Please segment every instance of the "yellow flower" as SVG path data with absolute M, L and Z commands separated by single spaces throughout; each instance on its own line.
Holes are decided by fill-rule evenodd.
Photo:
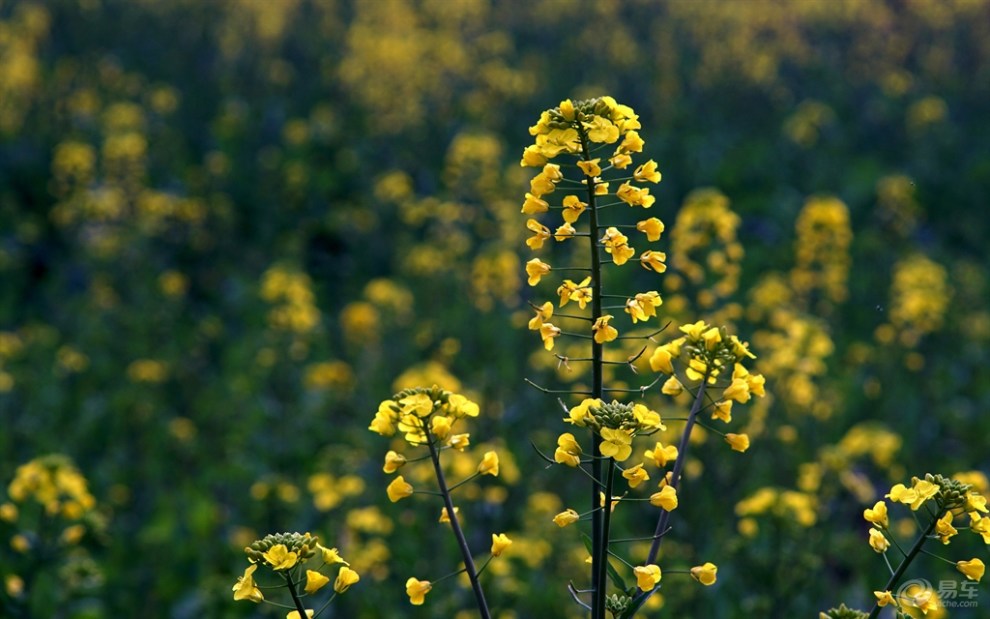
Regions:
M 625 135 L 620 147 L 622 149 L 627 152 L 642 152 L 642 149 L 645 142 L 641 139 L 636 131 L 628 131 Z
M 521 210 L 521 213 L 531 215 L 547 212 L 549 209 L 549 203 L 532 194 L 527 192 L 525 196 L 525 200 Z
M 586 176 L 594 178 L 600 175 L 602 171 L 599 165 L 600 157 L 592 160 L 583 160 L 577 162 L 577 166 L 584 172 Z
M 980 581 L 984 575 L 985 569 L 984 563 L 979 558 L 975 558 L 968 561 L 958 561 L 956 564 L 957 570 L 966 576 L 968 580 Z
M 869 545 L 878 553 L 883 553 L 891 546 L 889 541 L 879 529 L 871 528 L 869 532 Z
M 575 109 L 573 103 L 570 99 L 566 99 L 561 102 L 558 107 L 561 115 L 567 121 L 572 121 L 576 119 L 575 113 Z
M 949 544 L 950 538 L 956 535 L 958 532 L 951 524 L 953 517 L 951 511 L 947 511 L 936 523 L 935 531 L 941 542 L 945 545 Z
M 617 141 L 620 133 L 618 127 L 608 120 L 597 115 L 593 117 L 591 122 L 583 122 L 582 124 L 586 131 L 589 141 L 597 143 L 613 143 Z
M 666 254 L 663 252 L 648 250 L 641 255 L 639 259 L 642 267 L 648 270 L 652 270 L 658 273 L 664 273 L 667 268 L 664 262 L 666 259 Z
M 712 410 L 712 419 L 719 419 L 726 423 L 731 423 L 731 412 L 733 404 L 733 400 L 724 400 L 715 403 Z
M 300 619 L 300 616 L 297 610 L 293 610 L 286 614 L 286 619 Z M 314 615 L 314 610 L 310 609 L 306 609 L 306 615 L 307 619 L 311 619 Z
M 445 439 L 450 435 L 453 420 L 449 417 L 438 415 L 434 415 L 431 419 L 431 430 L 432 434 L 441 440 Z
M 411 604 L 416 605 L 422 605 L 425 600 L 425 595 L 432 589 L 432 584 L 428 581 L 419 580 L 414 577 L 410 577 L 406 582 L 406 592 L 410 599 Z
M 641 206 L 644 208 L 650 208 L 655 202 L 655 197 L 651 195 L 648 188 L 638 188 L 631 185 L 626 181 L 616 190 L 616 197 L 625 202 L 631 206 Z
M 986 544 L 990 544 L 990 518 L 982 518 L 976 512 L 971 512 L 970 515 L 972 521 L 971 522 L 970 528 L 973 532 L 982 536 L 983 540 Z
M 554 347 L 554 338 L 561 336 L 561 329 L 550 323 L 546 323 L 540 326 L 540 334 L 546 350 L 551 351 Z
M 387 494 L 390 501 L 394 503 L 413 494 L 413 487 L 404 480 L 403 476 L 400 475 L 393 480 L 387 487 Z
M 550 232 L 548 228 L 544 226 L 534 219 L 529 219 L 526 223 L 526 228 L 535 233 L 533 237 L 527 238 L 526 243 L 532 250 L 536 250 L 542 248 L 545 241 L 550 238 Z
M 563 200 L 563 210 L 562 215 L 565 222 L 572 224 L 576 222 L 587 207 L 586 203 L 580 201 L 576 195 L 568 195 Z
M 965 512 L 980 512 L 987 513 L 988 511 L 986 497 L 973 490 L 966 495 L 966 504 L 964 508 Z
M 897 605 L 897 603 L 890 591 L 873 591 L 874 595 L 877 599 L 877 605 L 880 607 L 884 607 L 890 604 Z
M 703 564 L 704 565 L 692 567 L 690 571 L 692 578 L 706 586 L 710 586 L 716 582 L 717 566 L 709 561 Z
M 666 466 L 670 462 L 676 460 L 678 453 L 678 447 L 671 445 L 664 447 L 661 442 L 657 442 L 654 448 L 645 452 L 645 457 L 652 460 L 656 466 L 661 468 Z
M 567 418 L 565 418 L 565 422 L 582 427 L 586 426 L 586 420 L 591 413 L 589 407 L 601 407 L 603 404 L 601 400 L 596 398 L 585 398 L 580 404 L 569 409 Z
M 750 445 L 750 440 L 747 434 L 742 434 L 726 433 L 725 438 L 726 442 L 730 445 L 732 449 L 741 453 L 746 451 Z
M 429 416 L 433 410 L 433 402 L 428 394 L 422 393 L 416 393 L 401 399 L 399 403 L 402 407 L 402 413 L 422 418 Z
M 624 169 L 630 165 L 633 161 L 631 156 L 627 154 L 623 153 L 617 153 L 609 160 L 613 167 L 617 169 Z
M 491 553 L 493 557 L 497 557 L 501 555 L 503 551 L 509 547 L 514 542 L 504 534 L 492 534 L 492 540 Z
M 647 235 L 647 241 L 654 242 L 659 240 L 665 228 L 663 222 L 654 216 L 645 220 L 639 221 L 636 225 L 637 230 Z
M 630 488 L 635 488 L 641 484 L 641 483 L 650 479 L 648 474 L 643 467 L 643 463 L 641 463 L 623 471 L 622 476 L 628 480 Z
M 396 414 L 390 407 L 395 404 L 392 400 L 387 400 L 381 403 L 373 421 L 370 424 L 368 429 L 383 436 L 391 436 L 396 432 L 395 421 Z
M 554 183 L 561 181 L 564 177 L 560 169 L 560 165 L 548 163 L 542 168 L 542 175 Z
M 749 401 L 751 396 L 747 381 L 743 379 L 733 379 L 732 383 L 723 391 L 722 397 L 727 400 L 733 400 L 741 403 L 745 403 Z
M 585 309 L 587 303 L 591 300 L 592 294 L 589 285 L 591 280 L 590 276 L 583 279 L 580 283 L 576 283 L 569 279 L 565 279 L 557 291 L 560 298 L 559 307 L 563 307 L 573 298 L 579 305 L 580 309 Z
M 403 455 L 391 450 L 386 453 L 383 469 L 384 473 L 393 473 L 407 463 L 407 459 Z
M 889 524 L 887 507 L 885 501 L 878 501 L 873 508 L 867 508 L 864 512 L 864 517 L 867 521 L 877 525 L 883 528 L 887 528 Z
M 470 436 L 467 432 L 462 434 L 456 434 L 452 436 L 449 443 L 450 447 L 463 452 L 470 444 Z
M 548 301 L 541 306 L 535 309 L 536 314 L 529 322 L 527 327 L 531 330 L 539 330 L 543 324 L 551 319 L 553 314 L 553 307 L 552 303 Z
M 569 508 L 562 512 L 561 512 L 554 516 L 553 521 L 558 527 L 562 528 L 574 523 L 580 519 L 580 515 L 574 510 Z
M 591 328 L 594 334 L 594 341 L 601 344 L 615 340 L 618 335 L 618 331 L 608 323 L 615 317 L 608 314 L 598 317 Z
M 499 474 L 499 459 L 497 453 L 494 451 L 487 451 L 483 456 L 483 460 L 478 466 L 477 471 L 483 475 L 489 475 L 497 477 Z
M 441 514 L 438 520 L 439 523 L 450 523 L 451 521 L 450 515 L 446 507 L 444 507 L 441 512 Z M 453 511 L 455 516 L 459 513 L 459 507 L 455 506 Z
M 528 276 L 528 283 L 530 286 L 534 286 L 538 284 L 543 275 L 547 275 L 551 270 L 551 266 L 543 262 L 537 258 L 534 258 L 526 263 L 526 272 Z
M 657 163 L 652 159 L 638 167 L 634 172 L 633 179 L 639 182 L 647 182 L 658 183 L 661 179 L 661 174 L 657 169 Z
M 650 565 L 634 567 L 634 574 L 637 580 L 637 586 L 643 591 L 650 591 L 655 588 L 662 578 L 661 570 L 655 563 Z
M 284 544 L 276 544 L 262 555 L 268 563 L 277 571 L 288 569 L 293 567 L 298 561 L 298 556 L 296 552 L 290 552 Z
M 326 548 L 320 545 L 317 546 L 321 553 L 322 562 L 328 565 L 339 563 L 350 566 L 350 564 L 341 557 L 337 548 Z
M 667 346 L 660 346 L 654 351 L 649 360 L 650 367 L 654 371 L 672 375 L 674 371 L 672 364 L 672 359 L 673 355 Z
M 248 600 L 257 603 L 263 601 L 264 597 L 262 593 L 256 585 L 253 579 L 253 574 L 259 565 L 253 564 L 246 568 L 243 576 L 239 577 L 236 583 L 233 587 L 233 597 L 235 601 Z
M 658 492 L 652 494 L 650 498 L 651 505 L 662 508 L 667 511 L 672 511 L 678 507 L 679 502 L 675 488 L 669 485 L 664 485 Z
M 672 397 L 680 395 L 684 390 L 681 382 L 676 377 L 672 376 L 662 385 L 661 391 L 663 394 L 672 396 Z
M 334 583 L 334 591 L 339 594 L 346 592 L 349 588 L 360 580 L 359 574 L 355 571 L 348 567 L 344 566 L 340 568 L 340 569 Z
M 554 191 L 556 187 L 554 181 L 544 172 L 542 172 L 530 180 L 531 189 L 530 193 L 537 198 Z
M 562 242 L 574 237 L 577 233 L 576 229 L 569 223 L 565 223 L 556 229 L 554 233 L 554 239 L 559 242 Z
M 664 431 L 668 428 L 662 423 L 659 413 L 650 409 L 642 404 L 638 403 L 633 405 L 632 413 L 641 430 L 649 431 L 658 430 Z
M 478 404 L 470 400 L 466 397 L 460 394 L 455 393 L 448 396 L 448 406 L 450 411 L 454 418 L 460 419 L 466 416 L 471 417 L 477 417 L 480 413 L 480 408 Z
M 554 456 L 555 462 L 563 464 L 573 467 L 577 467 L 580 463 L 580 456 L 583 452 L 572 433 L 562 433 L 557 440 L 558 446 L 555 452 Z
M 600 448 L 601 454 L 606 457 L 611 457 L 620 462 L 625 460 L 631 455 L 631 442 L 632 438 L 631 431 L 624 429 L 615 429 L 606 427 L 601 429 L 600 433 L 602 441 Z
M 329 578 L 317 571 L 311 570 L 306 570 L 306 583 L 304 589 L 306 593 L 310 594 L 314 593 L 329 583 Z
M 535 145 L 530 145 L 524 149 L 524 152 L 520 162 L 520 167 L 539 167 L 545 165 L 547 161 L 547 158 L 541 154 L 539 148 Z

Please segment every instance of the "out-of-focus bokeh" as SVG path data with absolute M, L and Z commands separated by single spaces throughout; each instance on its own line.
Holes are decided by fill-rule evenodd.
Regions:
M 471 440 L 501 449 L 503 475 L 465 488 L 464 520 L 471 541 L 483 550 L 492 531 L 508 531 L 516 542 L 485 575 L 497 617 L 572 616 L 566 580 L 585 578 L 585 553 L 576 528 L 557 529 L 550 517 L 586 495 L 582 477 L 546 468 L 529 443 L 551 450 L 562 427 L 560 405 L 522 382 L 572 386 L 588 377 L 558 363 L 525 328 L 534 294 L 524 281 L 526 219 L 518 213 L 530 174 L 518 161 L 540 112 L 564 99 L 609 94 L 638 112 L 647 151 L 664 173 L 651 214 L 664 220 L 670 271 L 651 280 L 664 296 L 660 319 L 727 321 L 755 350 L 771 396 L 737 417 L 754 442 L 746 455 L 731 452 L 718 440 L 697 441 L 663 558 L 664 586 L 649 617 L 808 617 L 841 601 L 867 608 L 889 572 L 869 546 L 862 510 L 911 475 L 960 473 L 986 493 L 990 428 L 990 258 L 990 3 L 986 0 L 526 0 L 0 0 L 0 503 L 26 494 L 24 478 L 62 485 L 51 543 L 23 532 L 45 520 L 40 502 L 0 510 L 0 607 L 43 617 L 281 617 L 281 613 L 231 599 L 231 586 L 245 565 L 242 547 L 270 531 L 311 531 L 350 560 L 363 579 L 335 604 L 332 617 L 470 617 L 471 596 L 449 580 L 416 609 L 404 595 L 406 577 L 435 578 L 455 569 L 454 544 L 429 498 L 388 503 L 380 464 L 388 443 L 366 430 L 379 401 L 405 386 L 436 384 L 471 395 L 483 408 Z M 717 562 L 718 584 L 703 588 L 673 570 Z M 979 535 L 952 544 L 951 560 L 988 556 Z M 917 570 L 932 582 L 960 577 L 951 567 L 926 557 Z M 633 513 L 618 520 L 632 535 L 650 535 L 653 518 Z M 985 586 L 974 609 L 949 609 L 952 617 L 977 617 L 990 603 Z M 669 417 L 686 407 L 654 391 L 649 397 Z M 915 521 L 892 509 L 895 529 L 909 537 Z

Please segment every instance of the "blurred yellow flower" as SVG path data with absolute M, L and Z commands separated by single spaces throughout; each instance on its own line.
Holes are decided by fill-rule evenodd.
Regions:
M 739 434 L 729 433 L 724 436 L 726 441 L 734 451 L 745 452 L 750 447 L 750 440 L 747 434 Z
M 493 557 L 498 557 L 513 543 L 512 540 L 503 533 L 498 534 L 492 534 L 492 540 L 491 553 Z
M 432 585 L 429 581 L 419 580 L 414 577 L 410 577 L 406 583 L 406 592 L 410 599 L 411 604 L 416 605 L 422 605 L 425 600 L 425 595 L 431 590 Z
M 484 475 L 499 476 L 499 459 L 498 454 L 494 451 L 487 451 L 484 455 L 481 463 L 479 463 L 477 470 L 480 474 Z
M 692 578 L 706 586 L 710 586 L 716 582 L 717 570 L 717 566 L 709 561 L 703 564 L 704 565 L 692 567 L 690 571 Z
M 389 500 L 394 503 L 402 499 L 412 495 L 414 491 L 412 486 L 400 475 L 391 482 L 386 489 Z

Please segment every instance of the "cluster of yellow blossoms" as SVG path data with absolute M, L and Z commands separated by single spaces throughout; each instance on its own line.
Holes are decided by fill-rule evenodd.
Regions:
M 673 361 L 678 360 L 685 362 L 684 380 L 691 384 L 703 384 L 707 387 L 724 384 L 720 397 L 716 398 L 710 406 L 711 419 L 718 419 L 726 423 L 731 422 L 733 403 L 745 404 L 754 396 L 765 397 L 765 378 L 760 374 L 751 374 L 743 364 L 747 359 L 756 358 L 750 351 L 747 343 L 741 341 L 734 335 L 728 335 L 724 327 L 713 327 L 702 320 L 694 323 L 681 326 L 679 330 L 685 334 L 655 349 L 649 360 L 651 368 L 655 371 L 670 375 L 662 388 L 663 393 L 673 396 L 679 395 L 685 388 L 681 377 L 676 375 Z M 744 453 L 749 447 L 749 437 L 745 434 L 726 433 L 725 439 L 732 449 Z
M 34 528 L 50 530 L 62 526 L 58 544 L 73 545 L 79 542 L 89 529 L 102 528 L 103 523 L 96 511 L 96 501 L 89 491 L 87 481 L 67 457 L 53 454 L 37 458 L 18 467 L 7 489 L 9 500 L 0 504 L 0 520 L 16 525 L 23 530 L 11 537 L 10 544 L 13 549 L 22 553 L 30 552 L 34 544 L 42 542 Z M 21 518 L 22 512 L 37 514 L 36 509 L 28 505 L 33 503 L 41 506 L 46 521 L 34 523 Z
M 331 580 L 321 572 L 324 568 L 341 564 L 333 585 L 334 595 L 342 594 L 359 581 L 360 577 L 340 555 L 336 548 L 326 548 L 319 544 L 318 538 L 308 533 L 282 533 L 269 535 L 245 548 L 250 564 L 232 587 L 234 599 L 261 603 L 265 598 L 253 575 L 260 565 L 266 566 L 283 579 L 297 610 L 293 610 L 286 615 L 286 619 L 302 619 L 299 609 L 302 599 L 323 589 Z M 302 566 L 316 556 L 323 561 L 318 570 L 308 569 L 302 574 Z M 305 608 L 306 617 L 312 617 L 315 611 Z
M 902 503 L 916 512 L 924 506 L 931 519 L 926 531 L 917 541 L 915 547 L 905 556 L 904 561 L 909 562 L 920 550 L 922 544 L 929 538 L 936 538 L 945 546 L 959 531 L 952 525 L 954 518 L 965 514 L 969 519 L 970 530 L 982 537 L 985 543 L 990 543 L 990 517 L 985 516 L 988 512 L 986 497 L 972 489 L 971 485 L 939 475 L 927 474 L 924 479 L 913 477 L 911 487 L 898 483 L 885 496 L 895 503 Z M 926 614 L 931 610 L 939 608 L 940 600 L 931 588 L 912 592 L 883 590 L 874 592 L 879 607 L 891 605 L 902 611 L 904 607 L 917 608 Z M 892 546 L 887 503 L 882 500 L 864 511 L 864 519 L 870 523 L 869 544 L 878 553 L 884 553 Z M 953 564 L 968 580 L 981 581 L 985 571 L 984 562 L 977 557 L 967 561 L 946 561 Z
M 537 124 L 529 129 L 536 141 L 524 150 L 521 165 L 543 168 L 532 180 L 522 207 L 522 214 L 536 216 L 559 210 L 562 223 L 551 232 L 551 227 L 535 218 L 528 219 L 525 226 L 534 234 L 526 242 L 531 249 L 540 250 L 549 239 L 561 242 L 577 237 L 595 236 L 596 249 L 602 249 L 614 265 L 623 266 L 638 253 L 622 229 L 633 226 L 605 225 L 599 221 L 599 209 L 621 204 L 649 209 L 656 201 L 649 188 L 639 187 L 632 183 L 658 183 L 662 178 L 655 161 L 649 160 L 635 168 L 630 174 L 605 181 L 602 176 L 607 172 L 627 170 L 633 163 L 633 155 L 642 152 L 644 144 L 636 130 L 640 128 L 638 117 L 632 109 L 607 96 L 576 102 L 565 100 L 557 107 L 543 112 Z M 583 310 L 595 295 L 591 275 L 578 281 L 563 279 L 557 290 L 560 309 L 573 300 Z M 554 305 L 548 302 L 536 308 L 536 316 L 529 323 L 530 329 L 539 332 L 547 350 L 552 350 L 562 330 L 552 323 Z M 624 309 L 635 323 L 654 317 L 662 299 L 654 289 L 628 298 Z M 596 343 L 601 344 L 618 338 L 618 330 L 610 324 L 615 316 L 605 313 L 594 318 L 591 331 Z M 660 274 L 666 270 L 666 254 L 648 249 L 640 254 L 639 263 L 646 269 Z M 637 222 L 634 228 L 652 242 L 658 241 L 664 229 L 664 223 L 654 216 Z M 528 283 L 533 287 L 553 270 L 553 266 L 535 257 L 526 264 Z M 593 152 L 611 144 L 617 144 L 609 158 L 592 157 Z M 585 212 L 589 212 L 588 231 L 579 231 L 577 226 Z M 546 197 L 560 189 L 566 193 L 558 202 L 551 203 Z M 560 156 L 573 158 L 574 164 L 556 164 L 549 161 Z M 573 169 L 578 178 L 568 178 L 564 173 Z M 613 192 L 609 189 L 612 183 L 620 183 Z M 611 197 L 612 201 L 598 204 Z
M 452 449 L 463 452 L 470 444 L 470 433 L 455 433 L 454 424 L 467 417 L 478 417 L 479 405 L 461 394 L 450 392 L 435 385 L 429 388 L 413 387 L 399 392 L 390 399 L 382 401 L 368 429 L 383 436 L 392 436 L 401 431 L 405 441 L 412 447 L 428 447 L 434 466 L 441 495 L 445 502 L 439 522 L 450 524 L 465 556 L 465 569 L 477 593 L 481 593 L 477 577 L 458 519 L 459 508 L 453 506 L 451 495 L 453 487 L 448 487 L 440 465 L 440 454 L 443 450 Z M 422 605 L 433 583 L 410 576 L 406 583 L 406 592 L 412 605 Z M 401 475 L 397 475 L 385 489 L 389 500 L 394 503 L 415 494 L 414 487 Z M 487 475 L 498 477 L 500 464 L 497 451 L 486 451 L 471 478 Z M 405 455 L 389 449 L 384 459 L 383 472 L 393 474 L 409 462 Z M 513 542 L 504 533 L 492 534 L 491 557 L 499 557 Z M 469 480 L 462 480 L 457 487 Z

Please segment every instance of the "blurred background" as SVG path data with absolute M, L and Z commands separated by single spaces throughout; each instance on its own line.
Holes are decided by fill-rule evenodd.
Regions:
M 472 471 L 485 447 L 501 450 L 503 475 L 464 487 L 461 507 L 471 542 L 483 552 L 493 531 L 507 531 L 516 543 L 485 576 L 498 617 L 573 616 L 565 582 L 586 578 L 578 527 L 557 530 L 551 515 L 584 502 L 586 480 L 570 471 L 548 470 L 529 442 L 551 452 L 563 427 L 559 403 L 523 383 L 524 376 L 551 387 L 582 384 L 585 367 L 559 365 L 526 327 L 533 303 L 552 298 L 554 285 L 525 286 L 523 197 L 533 171 L 518 166 L 531 124 L 562 99 L 610 95 L 639 112 L 646 153 L 664 173 L 650 214 L 664 219 L 669 272 L 646 280 L 665 296 L 660 320 L 724 322 L 751 344 L 771 395 L 736 412 L 731 431 L 748 431 L 754 444 L 745 456 L 700 431 L 663 559 L 664 587 L 646 617 L 809 617 L 842 601 L 867 609 L 889 572 L 869 546 L 862 510 L 912 474 L 959 474 L 986 493 L 990 426 L 990 324 L 987 240 L 990 236 L 990 3 L 986 0 L 623 0 L 0 0 L 0 500 L 16 508 L 0 509 L 0 614 L 15 617 L 271 617 L 282 612 L 232 600 L 230 588 L 246 565 L 242 547 L 269 532 L 311 531 L 350 560 L 363 579 L 333 606 L 331 617 L 470 617 L 470 596 L 451 581 L 437 586 L 421 609 L 408 605 L 405 578 L 434 579 L 455 569 L 454 545 L 429 498 L 388 503 L 380 464 L 389 442 L 366 430 L 379 402 L 405 386 L 437 383 L 475 398 L 484 413 L 471 429 L 476 450 L 451 463 L 452 471 Z M 75 507 L 54 518 L 7 486 L 21 465 L 47 454 L 67 455 L 85 480 Z M 953 561 L 988 556 L 980 537 L 962 530 L 942 554 Z M 719 583 L 707 589 L 672 571 L 708 561 L 719 564 Z M 912 575 L 959 584 L 954 568 L 925 556 Z M 654 516 L 633 510 L 618 516 L 622 533 L 649 536 Z M 683 415 L 687 405 L 653 393 L 646 400 L 667 416 Z M 910 512 L 891 508 L 893 527 L 907 539 L 917 533 Z M 984 585 L 973 609 L 949 609 L 952 617 L 984 617 L 990 598 Z M 613 384 L 638 385 L 653 378 L 614 375 Z

